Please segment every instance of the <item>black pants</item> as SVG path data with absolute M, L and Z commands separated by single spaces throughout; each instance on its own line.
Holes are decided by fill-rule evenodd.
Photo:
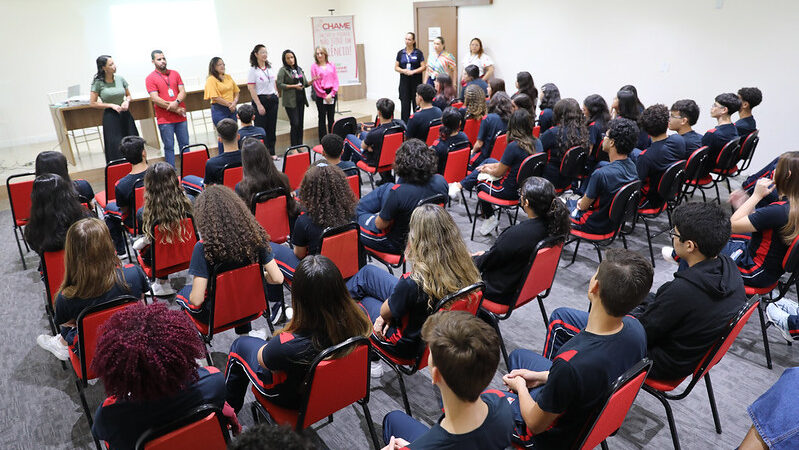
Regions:
M 290 138 L 291 146 L 299 145 L 303 143 L 304 121 L 304 112 L 305 104 L 298 101 L 296 108 L 285 108 L 290 124 Z
M 421 76 L 419 75 L 408 76 L 404 75 L 400 75 L 399 93 L 399 97 L 401 104 L 401 118 L 403 122 L 407 123 L 411 114 L 416 108 L 415 96 L 417 87 L 421 82 Z
M 138 136 L 139 134 L 133 118 L 129 111 L 125 111 L 118 113 L 114 110 L 110 108 L 106 108 L 103 113 L 103 124 L 104 150 L 107 163 L 116 160 L 123 158 L 120 148 L 120 144 L 123 137 L 134 135 Z
M 255 109 L 255 113 L 254 122 L 255 126 L 261 127 L 266 131 L 265 145 L 271 155 L 275 155 L 276 129 L 277 116 L 279 104 L 278 95 L 259 95 L 258 97 L 265 110 L 265 115 L 259 115 L 256 104 L 253 101 L 252 105 Z
M 324 99 L 317 97 L 315 101 L 316 103 L 318 114 L 318 132 L 320 143 L 323 136 L 328 133 L 332 132 L 332 128 L 334 121 L 335 107 L 337 100 L 337 96 L 334 96 L 334 103 L 330 104 L 324 104 Z

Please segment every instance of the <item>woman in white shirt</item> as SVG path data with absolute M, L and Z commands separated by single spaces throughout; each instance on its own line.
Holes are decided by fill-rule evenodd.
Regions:
M 249 55 L 251 67 L 248 74 L 248 89 L 252 98 L 252 104 L 256 111 L 254 122 L 255 126 L 264 128 L 266 134 L 264 143 L 274 160 L 278 158 L 275 156 L 276 126 L 279 103 L 275 82 L 278 70 L 272 68 L 267 58 L 268 54 L 265 45 L 257 44 Z
M 480 69 L 480 77 L 487 82 L 491 79 L 494 71 L 494 63 L 491 57 L 484 52 L 482 43 L 479 38 L 475 37 L 470 42 L 470 54 L 463 59 L 463 67 L 474 64 Z M 461 82 L 463 86 L 465 83 Z

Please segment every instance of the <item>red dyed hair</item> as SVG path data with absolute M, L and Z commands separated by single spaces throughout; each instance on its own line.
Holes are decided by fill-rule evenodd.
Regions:
M 160 399 L 174 395 L 198 379 L 196 359 L 205 356 L 205 348 L 194 326 L 182 311 L 170 310 L 163 304 L 144 305 L 139 303 L 114 314 L 101 328 L 92 368 L 102 380 L 107 394 L 121 400 L 148 401 Z

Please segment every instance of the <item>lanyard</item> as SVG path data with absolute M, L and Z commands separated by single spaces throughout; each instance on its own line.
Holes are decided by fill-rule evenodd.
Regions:
M 170 80 L 171 72 L 169 72 L 169 74 L 165 76 L 159 71 L 156 72 L 163 78 L 168 89 L 171 89 Z

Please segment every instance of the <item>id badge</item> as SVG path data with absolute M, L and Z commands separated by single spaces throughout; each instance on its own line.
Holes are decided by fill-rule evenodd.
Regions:
M 168 95 L 169 97 L 173 97 L 175 96 L 174 92 L 172 88 L 169 88 L 168 91 Z

